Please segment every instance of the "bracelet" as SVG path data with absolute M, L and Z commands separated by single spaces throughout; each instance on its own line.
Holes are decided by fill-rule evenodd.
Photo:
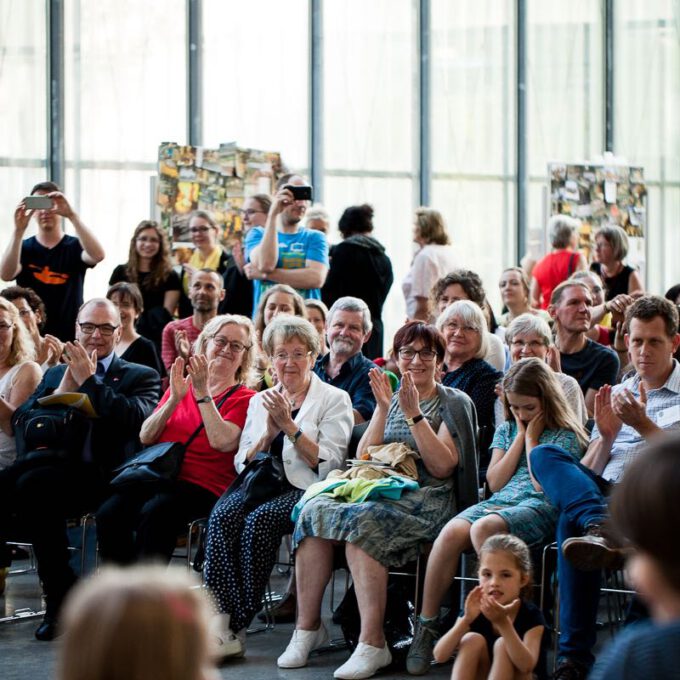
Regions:
M 196 403 L 199 404 L 205 403 L 209 403 L 213 401 L 213 397 L 209 395 L 208 395 L 204 397 L 196 400 Z

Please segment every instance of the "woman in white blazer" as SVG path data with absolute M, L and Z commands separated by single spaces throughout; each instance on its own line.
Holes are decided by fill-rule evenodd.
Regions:
M 309 485 L 325 478 L 330 471 L 344 465 L 353 424 L 352 404 L 347 393 L 323 382 L 312 372 L 319 350 L 319 335 L 307 320 L 282 314 L 271 321 L 264 332 L 263 347 L 270 358 L 278 379 L 276 386 L 255 395 L 251 400 L 235 463 L 239 473 L 258 452 L 265 451 L 282 458 L 286 479 L 282 493 L 252 510 L 245 508 L 243 492 L 238 489 L 219 500 L 209 519 L 206 542 L 205 581 L 212 595 L 217 611 L 213 631 L 218 647 L 215 652 L 222 657 L 244 655 L 246 629 L 253 617 L 261 608 L 261 602 L 283 534 L 292 533 L 291 511 Z

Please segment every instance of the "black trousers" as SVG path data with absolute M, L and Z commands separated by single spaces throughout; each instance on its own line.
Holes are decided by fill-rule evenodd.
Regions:
M 95 510 L 106 493 L 106 484 L 93 464 L 58 461 L 38 464 L 21 461 L 0 472 L 0 545 L 4 546 L 5 558 L 7 557 L 5 541 L 11 537 L 15 520 L 26 534 L 20 538 L 33 544 L 40 577 L 46 598 L 48 614 L 56 615 L 65 595 L 76 580 L 76 576 L 69 564 L 70 559 L 66 520 Z
M 210 491 L 198 485 L 182 480 L 161 487 L 141 485 L 117 492 L 108 498 L 96 513 L 97 532 L 100 556 L 102 560 L 124 565 L 140 560 L 169 561 L 175 548 L 178 536 L 185 530 L 188 523 L 196 519 L 209 516 L 218 497 Z

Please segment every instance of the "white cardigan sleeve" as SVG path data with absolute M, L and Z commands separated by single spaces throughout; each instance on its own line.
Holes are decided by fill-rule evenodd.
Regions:
M 335 389 L 328 394 L 324 409 L 318 415 L 318 437 L 317 441 L 319 448 L 319 479 L 324 479 L 330 471 L 341 467 L 345 460 L 354 422 L 351 400 L 346 392 Z

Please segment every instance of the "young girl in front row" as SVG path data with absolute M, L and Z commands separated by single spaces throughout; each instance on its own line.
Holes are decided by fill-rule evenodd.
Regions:
M 488 536 L 506 532 L 517 536 L 530 545 L 539 544 L 553 539 L 557 512 L 532 479 L 528 465 L 528 453 L 538 444 L 556 444 L 579 458 L 587 442 L 587 435 L 580 422 L 567 402 L 560 384 L 547 364 L 536 358 L 528 358 L 513 364 L 503 380 L 503 395 L 506 421 L 497 428 L 492 445 L 492 455 L 487 474 L 487 483 L 493 494 L 490 498 L 465 509 L 447 523 L 438 536 L 429 555 L 424 585 L 423 606 L 417 621 L 413 641 L 407 657 L 407 669 L 410 674 L 420 675 L 428 672 L 432 658 L 432 650 L 439 633 L 438 622 L 441 600 L 451 584 L 462 552 L 471 548 L 478 552 Z
M 463 612 L 452 629 L 440 639 L 434 650 L 435 661 L 444 663 L 458 650 L 451 677 L 452 680 L 529 680 L 535 677 L 545 677 L 545 647 L 543 643 L 545 624 L 542 614 L 536 606 L 521 597 L 531 589 L 531 561 L 528 546 L 517 537 L 507 534 L 498 534 L 487 539 L 480 550 L 479 583 L 468 595 Z

